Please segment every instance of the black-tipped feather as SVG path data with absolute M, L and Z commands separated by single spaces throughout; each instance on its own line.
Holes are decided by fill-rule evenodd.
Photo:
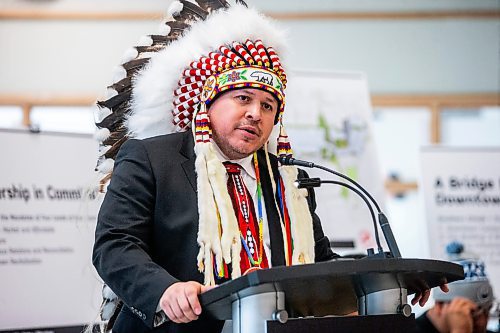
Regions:
M 135 59 L 127 62 L 122 65 L 125 69 L 126 69 L 127 73 L 132 70 L 142 68 L 145 64 L 149 62 L 149 58 L 144 58 L 140 59 Z
M 173 16 L 176 21 L 191 22 L 199 20 L 205 20 L 208 15 L 208 12 L 194 4 L 188 1 L 184 0 L 180 0 L 180 1 L 183 5 L 183 9 L 178 13 L 177 13 Z
M 153 52 L 157 52 L 164 48 L 166 46 L 162 44 L 154 44 L 150 46 L 137 46 L 134 48 L 138 51 L 139 55 L 141 53 Z
M 213 11 L 221 8 L 225 8 L 229 7 L 229 4 L 224 0 L 196 0 L 196 1 L 200 7 L 209 13 Z
M 128 139 L 128 136 L 123 136 L 114 142 L 112 146 L 104 155 L 107 158 L 114 158 L 118 152 L 118 151 L 123 143 Z
M 150 35 L 150 36 L 153 40 L 153 42 L 154 44 L 167 45 L 172 42 L 172 41 L 177 40 L 177 37 L 168 35 L 169 36 L 159 35 Z
M 120 127 L 115 131 L 110 134 L 102 143 L 102 145 L 107 146 L 113 145 L 115 143 L 121 139 L 122 137 L 127 136 L 127 130 L 124 125 L 123 127 Z
M 238 3 L 248 8 L 248 6 L 244 0 L 236 0 L 236 3 Z
M 165 24 L 169 26 L 171 30 L 169 34 L 169 36 L 176 37 L 176 38 L 183 34 L 183 32 L 190 26 L 186 23 L 181 21 L 169 21 L 165 23 Z
M 110 86 L 107 87 L 113 89 L 118 93 L 121 93 L 126 90 L 130 88 L 131 88 L 131 78 L 129 77 L 125 77 L 125 78 L 117 82 Z
M 105 107 L 109 109 L 115 111 L 113 110 L 122 104 L 122 103 L 127 102 L 130 98 L 131 94 L 131 90 L 129 90 L 121 93 L 105 101 L 100 101 L 96 103 L 101 107 Z
M 97 128 L 106 128 L 111 132 L 109 133 L 113 133 L 123 126 L 124 118 L 117 113 L 114 112 L 111 114 L 102 121 L 100 123 L 96 123 Z

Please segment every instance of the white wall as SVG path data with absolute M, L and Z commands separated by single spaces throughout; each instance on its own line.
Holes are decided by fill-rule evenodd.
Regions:
M 499 91 L 500 20 L 491 19 L 447 19 L 443 20 L 397 20 L 283 21 L 282 25 L 290 30 L 291 53 L 287 60 L 290 68 L 298 69 L 353 70 L 367 73 L 372 93 L 471 92 L 490 92 Z M 11 20 L 3 19 L 0 25 L 0 94 L 13 93 L 46 94 L 100 94 L 111 80 L 113 68 L 120 62 L 121 55 L 143 35 L 157 32 L 158 20 L 145 21 L 31 20 Z M 306 6 L 303 1 L 271 1 L 255 0 L 256 6 L 270 12 L 312 10 L 368 11 L 409 10 L 462 10 L 467 9 L 492 10 L 500 5 L 500 1 L 485 0 L 479 1 L 389 1 L 308 1 Z M 147 12 L 156 12 L 168 7 L 169 1 L 147 1 L 138 6 L 137 2 L 109 0 L 95 1 L 62 0 L 45 3 L 38 8 L 63 11 L 73 10 L 96 11 L 97 5 L 99 10 L 124 12 L 132 10 Z M 4 0 L 0 10 L 26 7 L 26 1 Z

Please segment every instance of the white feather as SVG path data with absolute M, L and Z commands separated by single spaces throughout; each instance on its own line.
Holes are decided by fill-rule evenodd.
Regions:
M 107 128 L 102 128 L 97 130 L 96 130 L 94 134 L 94 139 L 99 142 L 101 142 L 105 140 L 109 137 L 110 133 L 109 129 Z
M 96 123 L 98 123 L 102 121 L 105 118 L 113 112 L 109 109 L 105 107 L 101 107 L 97 105 L 95 105 L 94 112 L 94 119 Z
M 106 154 L 107 151 L 113 147 L 110 145 L 106 145 L 108 146 L 101 146 L 99 149 L 99 153 L 98 151 L 99 156 L 101 156 L 105 154 Z
M 97 171 L 101 173 L 106 174 L 112 172 L 112 171 L 114 167 L 114 160 L 110 158 L 107 158 L 101 163 L 97 166 Z
M 171 30 L 171 27 L 169 26 L 164 22 L 163 21 L 160 25 L 158 30 L 159 34 L 165 36 L 169 34 Z
M 142 36 L 139 40 L 137 44 L 137 46 L 151 46 L 153 43 L 153 39 L 149 36 Z
M 109 87 L 106 89 L 106 93 L 105 98 L 106 100 L 115 96 L 119 94 L 118 93 L 114 88 L 110 87 Z
M 115 67 L 115 69 L 113 71 L 113 82 L 118 82 L 126 77 L 127 74 L 125 69 L 122 65 Z
M 128 62 L 134 59 L 138 56 L 138 52 L 136 48 L 129 48 L 124 54 L 122 57 L 121 62 L 124 63 Z
M 181 12 L 183 8 L 183 4 L 179 1 L 174 1 L 170 6 L 168 9 L 168 13 L 172 16 L 176 16 L 177 15 Z

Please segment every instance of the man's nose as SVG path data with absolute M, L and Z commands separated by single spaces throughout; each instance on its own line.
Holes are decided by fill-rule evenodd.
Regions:
M 251 119 L 255 121 L 260 121 L 261 117 L 261 110 L 260 103 L 249 103 L 251 104 L 247 105 L 245 116 L 247 119 Z

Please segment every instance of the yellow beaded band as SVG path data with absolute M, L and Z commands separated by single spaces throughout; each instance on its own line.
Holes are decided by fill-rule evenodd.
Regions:
M 261 89 L 270 92 L 279 101 L 279 116 L 282 112 L 284 107 L 284 88 L 283 83 L 277 74 L 262 67 L 247 66 L 249 67 L 242 67 L 229 69 L 221 72 L 215 75 L 210 76 L 206 81 L 201 94 L 201 101 L 208 105 L 219 94 L 227 90 L 229 90 L 247 87 Z

